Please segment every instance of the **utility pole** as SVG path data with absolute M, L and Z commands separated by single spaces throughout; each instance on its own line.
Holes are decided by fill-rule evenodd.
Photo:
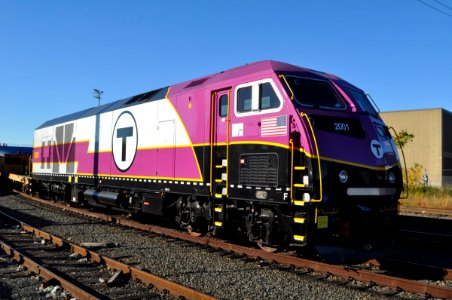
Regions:
M 93 89 L 93 97 L 98 99 L 98 106 L 100 106 L 100 100 L 103 93 L 103 91 L 98 89 Z

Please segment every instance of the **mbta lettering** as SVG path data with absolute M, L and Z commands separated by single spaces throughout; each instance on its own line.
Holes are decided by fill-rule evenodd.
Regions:
M 63 172 L 68 173 L 75 173 L 75 165 L 74 161 L 75 157 L 75 146 L 74 123 L 71 123 L 55 127 L 55 139 L 44 141 L 42 141 L 41 154 L 40 152 L 41 162 L 42 169 L 51 169 L 55 173 Z M 63 165 L 65 165 L 65 170 L 63 170 Z

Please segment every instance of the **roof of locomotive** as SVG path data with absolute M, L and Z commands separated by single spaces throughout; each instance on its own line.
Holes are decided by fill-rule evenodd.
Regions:
M 298 74 L 296 75 L 326 80 L 333 80 L 352 87 L 356 87 L 334 75 L 297 66 L 281 62 L 269 60 L 264 60 L 217 73 L 177 84 L 171 86 L 171 90 L 169 97 L 183 92 L 187 92 L 192 89 L 203 87 L 234 79 L 252 74 L 270 72 L 289 74 Z M 126 98 L 77 112 L 46 121 L 36 129 L 43 128 L 103 113 L 110 111 L 155 100 L 162 99 L 166 96 L 170 87 L 165 87 Z

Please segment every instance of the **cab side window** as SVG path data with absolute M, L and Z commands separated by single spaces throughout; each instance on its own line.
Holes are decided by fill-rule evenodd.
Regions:
M 220 98 L 220 109 L 219 114 L 220 112 L 220 117 L 226 117 L 228 112 L 228 95 L 222 95 Z
M 238 89 L 237 94 L 237 111 L 240 113 L 246 112 L 250 112 L 252 107 L 252 86 L 242 88 Z
M 280 106 L 280 101 L 275 92 L 270 82 L 265 82 L 267 83 L 260 84 L 259 87 L 259 109 L 262 110 L 274 108 L 276 108 Z
M 310 79 L 288 76 L 287 80 L 292 89 L 294 94 L 297 101 L 303 105 L 315 107 L 325 107 L 330 108 L 341 109 L 345 107 L 336 93 L 332 87 L 328 82 L 319 80 Z
M 282 108 L 282 97 L 271 79 L 264 79 L 257 81 L 251 82 L 238 86 L 236 91 L 235 110 L 236 115 L 240 117 L 243 116 L 276 112 L 280 111 Z

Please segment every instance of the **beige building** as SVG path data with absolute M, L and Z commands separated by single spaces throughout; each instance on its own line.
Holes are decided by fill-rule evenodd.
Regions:
M 380 115 L 387 125 L 394 128 L 397 133 L 404 129 L 409 133 L 414 135 L 413 141 L 407 144 L 404 149 L 407 166 L 408 168 L 413 167 L 415 163 L 421 164 L 428 176 L 428 184 L 434 186 L 452 186 L 452 112 L 439 108 L 437 109 L 413 110 L 386 112 L 381 112 Z

